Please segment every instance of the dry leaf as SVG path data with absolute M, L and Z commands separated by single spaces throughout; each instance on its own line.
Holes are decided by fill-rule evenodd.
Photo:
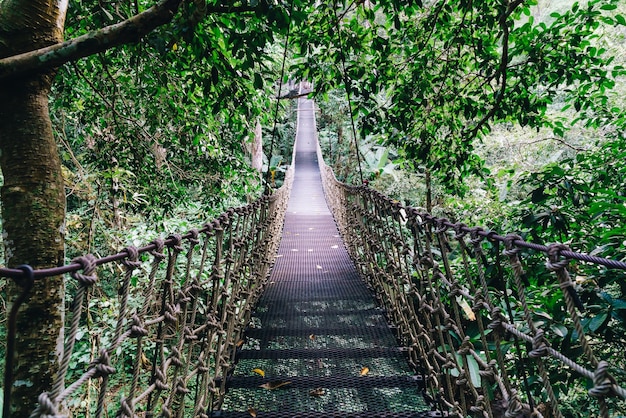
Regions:
M 324 389 L 322 388 L 318 388 L 311 390 L 309 393 L 310 396 L 319 397 L 324 395 L 325 393 Z
M 249 406 L 248 410 L 247 410 L 251 417 L 256 418 L 257 416 L 257 412 L 254 408 L 250 407 Z
M 318 269 L 322 269 L 322 266 L 318 265 L 316 265 L 317 270 Z
M 280 382 L 281 381 L 277 381 L 275 382 L 268 382 L 261 385 L 259 387 L 266 389 L 271 390 L 277 389 L 283 386 L 287 385 L 291 383 L 290 381 Z
M 363 376 L 367 375 L 369 372 L 369 368 L 367 367 L 363 367 L 360 372 L 360 375 Z
M 338 245 L 334 245 L 332 246 L 330 247 L 334 249 L 338 248 Z
M 245 343 L 245 340 L 241 339 L 237 341 L 236 346 L 237 347 L 239 348 L 240 347 Z
M 258 368 L 256 368 L 251 370 L 252 372 L 257 374 L 261 376 L 261 377 L 265 377 L 265 373 L 262 369 Z
M 469 304 L 462 295 L 457 295 L 456 300 L 459 305 L 462 309 L 466 316 L 468 320 L 473 321 L 477 320 L 474 312 Z
M 316 336 L 314 334 L 310 334 L 309 337 L 310 340 L 315 340 Z
M 141 356 L 141 365 L 144 369 L 151 370 L 152 366 L 152 364 L 150 361 L 142 351 Z

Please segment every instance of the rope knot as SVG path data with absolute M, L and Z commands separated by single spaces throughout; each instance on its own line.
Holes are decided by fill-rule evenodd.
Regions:
M 503 254 L 509 257 L 514 257 L 519 252 L 519 248 L 515 245 L 515 241 L 519 241 L 523 240 L 521 236 L 517 234 L 509 234 L 504 237 L 505 249 L 503 252 Z
M 467 235 L 469 231 L 467 225 L 463 223 L 458 223 L 454 224 L 453 229 L 455 233 L 455 237 L 457 240 L 461 240 L 463 238 Z
M 101 377 L 105 377 L 112 374 L 116 372 L 116 369 L 110 365 L 110 361 L 108 352 L 105 348 L 100 351 L 100 356 L 95 365 L 95 369 L 96 371 L 94 377 L 97 378 Z
M 449 220 L 446 218 L 437 218 L 435 222 L 435 233 L 441 233 L 446 232 L 449 228 L 448 223 L 449 225 Z
M 524 408 L 522 403 L 517 395 L 516 391 L 513 390 L 511 396 L 507 402 L 507 406 L 504 417 L 507 418 L 515 418 L 520 417 L 522 413 Z
M 163 239 L 159 238 L 157 238 L 151 242 L 151 244 L 155 245 L 156 248 L 150 251 L 150 254 L 154 257 L 154 261 L 157 265 L 158 264 L 163 260 L 167 257 L 166 256 L 163 252 L 165 244 Z
M 139 255 L 138 249 L 134 246 L 128 246 L 122 251 L 127 253 L 127 257 L 122 260 L 122 264 L 129 270 L 133 270 L 141 266 L 141 262 L 137 260 Z
M 475 412 L 473 413 L 478 413 L 482 412 L 486 410 L 486 406 L 485 399 L 483 395 L 479 395 L 474 403 L 474 406 L 470 406 L 470 411 Z
M 38 400 L 38 405 L 36 409 L 31 416 L 35 416 L 49 418 L 67 418 L 63 415 L 60 415 L 57 409 L 56 405 L 49 397 L 48 392 L 44 392 L 39 395 Z
M 121 402 L 120 409 L 118 413 L 120 417 L 125 417 L 132 418 L 135 416 L 134 412 L 134 408 L 132 404 L 132 400 L 129 402 L 128 398 L 123 398 Z
M 557 272 L 566 268 L 569 263 L 569 259 L 559 260 L 561 251 L 565 250 L 569 252 L 569 247 L 563 244 L 551 244 L 548 248 L 547 252 L 548 256 L 548 261 L 546 262 L 546 266 L 549 270 Z
M 168 387 L 166 383 L 166 379 L 165 375 L 161 369 L 156 367 L 155 372 L 155 387 L 159 390 L 163 391 L 168 389 Z
M 185 326 L 183 329 L 183 337 L 185 342 L 188 342 L 198 340 L 198 337 L 194 332 L 189 326 Z
M 214 225 L 211 223 L 206 223 L 203 227 L 202 229 L 206 234 L 211 235 L 214 229 Z
M 584 311 L 584 307 L 575 289 L 574 284 L 567 269 L 570 259 L 559 259 L 562 251 L 569 251 L 569 247 L 563 244 L 553 244 L 548 247 L 548 259 L 546 263 L 546 267 L 555 273 L 559 281 L 559 285 L 566 297 L 567 301 L 569 297 L 571 302 L 580 312 Z
M 608 370 L 609 364 L 605 361 L 599 361 L 597 367 L 595 371 L 593 380 L 594 386 L 588 391 L 589 395 L 598 398 L 605 397 L 613 393 L 613 388 L 615 383 L 615 379 L 610 375 Z
M 170 418 L 172 417 L 172 413 L 168 407 L 164 405 L 162 406 L 161 417 L 166 418 Z
M 192 230 L 188 232 L 191 234 L 191 237 L 188 239 L 192 247 L 197 245 L 200 243 L 199 236 L 199 230 L 197 229 L 192 229 Z
M 436 263 L 430 256 L 424 256 L 420 258 L 420 264 L 426 267 L 427 268 L 431 268 L 435 267 Z
M 87 254 L 87 255 L 75 258 L 71 261 L 74 263 L 80 264 L 81 266 L 82 273 L 76 271 L 70 273 L 71 277 L 78 281 L 82 286 L 86 287 L 94 285 L 97 281 L 97 277 L 95 273 L 95 269 L 97 265 L 95 256 L 91 254 Z
M 132 321 L 130 337 L 134 338 L 143 337 L 149 334 L 148 333 L 148 332 L 144 327 L 143 321 L 141 319 L 137 314 L 133 314 L 132 319 Z
M 176 383 L 175 388 L 175 393 L 180 394 L 186 394 L 190 392 L 190 391 L 186 386 L 186 385 L 185 381 L 181 378 L 179 378 Z
M 470 228 L 470 240 L 473 245 L 476 246 L 480 245 L 484 238 L 484 237 L 479 233 L 485 231 L 481 228 L 479 227 L 472 227 L 474 228 Z
M 495 372 L 497 365 L 497 363 L 495 359 L 494 359 L 487 363 L 487 367 L 484 369 L 480 369 L 479 371 L 479 375 L 483 378 L 487 379 L 490 381 L 494 381 L 496 377 L 496 372 Z
M 184 250 L 182 246 L 182 235 L 180 234 L 172 234 L 168 236 L 167 241 L 170 241 L 169 247 L 173 249 L 175 253 L 179 253 L 183 251 Z
M 498 307 L 494 307 L 491 313 L 492 317 L 492 321 L 488 325 L 488 329 L 491 329 L 501 334 L 504 330 L 504 325 L 507 321 L 505 316 L 503 315 L 501 309 Z
M 474 347 L 470 340 L 469 336 L 466 336 L 457 351 L 457 353 L 464 356 L 470 354 Z
M 172 364 L 177 367 L 181 367 L 183 366 L 183 362 L 181 360 L 181 356 L 180 352 L 177 347 L 173 347 L 171 353 L 169 357 L 172 361 Z
M 170 324 L 176 324 L 177 320 L 178 320 L 177 316 L 180 312 L 180 309 L 178 305 L 174 305 L 169 303 L 167 305 L 164 313 L 165 321 Z
M 537 358 L 542 357 L 547 355 L 547 350 L 549 346 L 549 343 L 545 337 L 544 330 L 538 329 L 533 339 L 532 346 L 533 347 L 529 354 L 530 358 Z

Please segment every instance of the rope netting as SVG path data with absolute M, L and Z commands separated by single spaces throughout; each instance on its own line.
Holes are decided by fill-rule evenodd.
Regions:
M 155 240 L 142 248 L 128 247 L 118 254 L 101 259 L 88 255 L 77 258 L 68 267 L 31 272 L 32 277 L 42 280 L 60 271 L 69 271 L 68 292 L 68 300 L 72 300 L 66 316 L 65 341 L 60 370 L 50 392 L 40 394 L 38 406 L 30 417 L 65 417 L 69 407 L 74 416 L 118 416 L 122 417 L 153 416 L 156 410 L 161 416 L 182 416 L 207 417 L 220 406 L 225 390 L 225 377 L 231 369 L 242 331 L 249 321 L 251 311 L 263 290 L 278 246 L 293 175 L 290 168 L 282 188 L 246 206 L 229 210 L 200 229 Z M 4 269 L 3 276 L 13 276 L 15 271 Z
M 611 359 L 604 350 L 594 350 L 585 331 L 580 301 L 568 269 L 572 260 L 626 271 L 626 263 L 577 253 L 560 244 L 545 246 L 525 242 L 519 235 L 501 236 L 485 230 L 451 222 L 403 205 L 365 186 L 351 186 L 337 181 L 330 167 L 325 165 L 318 143 L 318 157 L 326 196 L 349 252 L 360 272 L 386 309 L 391 320 L 397 328 L 399 340 L 407 349 L 411 365 L 423 374 L 431 397 L 455 416 L 512 417 L 530 416 L 563 417 L 560 400 L 551 382 L 565 369 L 587 380 L 588 396 L 598 402 L 599 415 L 606 417 L 624 410 L 626 397 L 623 378 L 624 357 Z M 533 262 L 543 263 L 554 279 L 552 291 L 562 293 L 567 319 L 564 326 L 554 327 L 527 299 L 529 289 L 524 264 L 529 268 Z M 555 336 L 556 331 L 567 344 L 578 346 L 580 355 L 571 359 L 549 343 L 548 336 Z M 595 415 L 588 410 L 580 416 Z M 622 379 L 621 385 L 616 380 L 619 372 Z

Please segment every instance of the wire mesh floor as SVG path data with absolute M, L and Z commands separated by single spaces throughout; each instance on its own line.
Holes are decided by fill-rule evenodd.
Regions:
M 232 376 L 228 380 L 226 396 L 222 408 L 215 416 L 226 417 L 428 417 L 437 416 L 421 397 L 422 382 L 410 369 L 390 329 L 383 313 L 377 306 L 372 295 L 360 278 L 346 250 L 324 198 L 316 153 L 315 130 L 312 100 L 300 99 L 296 145 L 296 172 L 278 255 L 265 291 L 254 314 Z

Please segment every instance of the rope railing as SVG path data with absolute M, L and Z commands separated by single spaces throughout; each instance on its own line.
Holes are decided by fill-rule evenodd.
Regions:
M 435 217 L 412 207 L 407 207 L 365 186 L 350 186 L 338 181 L 330 167 L 325 164 L 318 143 L 318 157 L 326 196 L 349 252 L 359 271 L 384 307 L 397 330 L 399 342 L 406 348 L 409 362 L 423 376 L 428 388 L 427 396 L 452 416 L 510 417 L 527 416 L 563 417 L 562 406 L 550 375 L 579 376 L 587 381 L 589 398 L 597 400 L 598 416 L 608 417 L 624 408 L 626 397 L 624 382 L 618 383 L 616 371 L 624 369 L 624 357 L 612 358 L 601 350 L 594 350 L 583 323 L 582 305 L 568 270 L 569 263 L 574 260 L 626 271 L 626 263 L 577 253 L 560 244 L 545 246 L 529 243 L 516 235 L 501 236 L 496 233 Z M 554 291 L 563 292 L 566 331 L 561 328 L 562 340 L 579 348 L 580 355 L 568 357 L 548 342 L 555 334 L 548 321 L 536 313 L 528 298 L 529 290 L 527 269 L 536 267 L 533 262 L 543 264 L 554 280 Z
M 155 240 L 141 248 L 129 247 L 117 254 L 99 259 L 91 255 L 79 257 L 67 266 L 48 270 L 2 269 L 1 276 L 19 278 L 27 274 L 34 280 L 69 272 L 68 287 L 75 287 L 66 316 L 65 341 L 59 372 L 51 390 L 39 396 L 37 408 L 30 417 L 61 417 L 70 408 L 73 416 L 112 416 L 129 417 L 154 415 L 207 417 L 220 406 L 224 395 L 227 375 L 232 368 L 236 350 L 241 344 L 242 330 L 249 324 L 251 312 L 264 287 L 279 244 L 293 173 L 293 167 L 288 172 L 283 187 L 246 206 L 230 209 L 200 229 Z M 7 356 L 19 356 L 19 353 L 7 352 Z M 10 402 L 5 390 L 4 402 Z

